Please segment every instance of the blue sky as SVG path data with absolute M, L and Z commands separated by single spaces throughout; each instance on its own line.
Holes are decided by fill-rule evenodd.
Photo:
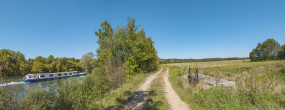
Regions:
M 269 38 L 273 38 L 278 41 L 281 45 L 285 44 L 285 1 L 283 0 L 220 0 L 198 0 L 194 1 L 188 0 L 184 1 L 176 0 L 111 0 L 82 0 L 78 1 L 66 0 L 0 0 L 0 49 L 9 49 L 22 52 L 28 58 L 34 58 L 39 55 L 46 57 L 53 55 L 56 57 L 68 57 L 81 58 L 83 54 L 91 51 L 95 52 L 98 47 L 97 41 L 98 37 L 93 33 L 99 29 L 101 23 L 106 19 L 114 28 L 118 25 L 125 25 L 127 21 L 127 17 L 130 16 L 136 19 L 136 23 L 146 30 L 146 35 L 153 39 L 160 58 L 203 58 L 248 57 L 250 51 L 257 46 L 257 43 L 262 42 Z

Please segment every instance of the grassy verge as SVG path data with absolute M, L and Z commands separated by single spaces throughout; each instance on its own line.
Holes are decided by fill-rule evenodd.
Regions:
M 144 109 L 151 110 L 166 110 L 170 109 L 164 96 L 165 91 L 164 90 L 164 84 L 166 83 L 164 83 L 162 75 L 164 74 L 166 69 L 164 67 L 164 70 L 159 74 L 157 78 L 153 80 L 149 89 L 148 88 L 149 92 L 149 95 L 147 99 L 147 100 L 146 108 Z
M 182 100 L 189 104 L 192 109 L 285 109 L 285 63 L 278 61 L 269 61 L 267 62 L 248 62 L 238 63 L 220 66 L 214 67 L 202 67 L 204 68 L 194 67 L 200 69 L 200 73 L 209 75 L 217 78 L 221 78 L 229 80 L 232 80 L 236 82 L 236 87 L 232 88 L 228 88 L 218 87 L 212 88 L 205 90 L 201 89 L 202 82 L 195 85 L 191 84 L 183 84 L 182 75 L 187 74 L 187 66 L 183 67 L 164 65 L 169 68 L 171 76 L 169 78 L 171 84 Z M 218 62 L 214 62 L 218 65 L 222 65 Z M 225 61 L 220 62 L 225 64 Z
M 123 104 L 127 102 L 128 98 L 136 91 L 141 83 L 145 82 L 147 76 L 149 76 L 149 75 L 157 72 L 161 69 L 159 67 L 158 70 L 155 71 L 150 73 L 138 74 L 131 80 L 127 83 L 121 86 L 117 89 L 112 91 L 109 93 L 107 93 L 102 101 L 96 103 L 102 103 L 103 107 L 101 108 L 108 109 L 121 109 L 123 108 Z

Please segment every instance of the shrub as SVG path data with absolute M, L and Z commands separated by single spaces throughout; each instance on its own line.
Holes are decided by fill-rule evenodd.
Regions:
M 0 110 L 10 110 L 19 109 L 20 105 L 20 102 L 18 101 L 19 97 L 20 99 L 19 94 L 22 93 L 18 91 L 20 91 L 24 88 L 18 88 L 18 89 L 11 87 L 13 86 L 7 85 L 5 86 L 0 86 Z
M 39 88 L 32 90 L 31 88 L 27 93 L 27 94 L 24 98 L 20 100 L 22 108 L 21 106 L 21 108 L 24 109 L 35 109 L 48 110 L 52 109 L 54 104 L 56 100 L 56 97 L 54 92 L 46 90 L 43 88 Z

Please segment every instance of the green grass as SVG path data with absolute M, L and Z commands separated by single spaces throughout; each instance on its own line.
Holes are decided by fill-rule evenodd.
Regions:
M 166 83 L 164 83 L 162 75 L 164 74 L 166 69 L 164 69 L 158 76 L 157 78 L 153 80 L 149 89 L 148 88 L 149 94 L 149 96 L 148 96 L 145 109 L 148 110 L 166 110 L 170 109 L 164 96 L 165 91 L 164 90 L 164 84 Z
M 170 75 L 169 79 L 173 87 L 180 97 L 180 98 L 188 103 L 192 109 L 285 109 L 285 65 L 284 61 L 251 62 L 246 62 L 236 60 L 236 61 L 204 62 L 200 63 L 198 67 L 191 67 L 194 69 L 199 68 L 200 73 L 225 79 L 232 80 L 236 82 L 236 86 L 234 88 L 230 88 L 216 87 L 205 90 L 201 89 L 202 82 L 195 85 L 189 84 L 183 85 L 181 77 L 185 74 L 187 74 L 188 66 L 182 67 L 165 65 L 165 67 L 169 67 L 171 76 Z M 219 65 L 223 65 L 214 67 L 208 66 L 203 66 L 203 64 L 214 64 Z

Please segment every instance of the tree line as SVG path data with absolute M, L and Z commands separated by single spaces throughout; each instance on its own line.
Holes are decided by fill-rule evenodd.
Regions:
M 2 68 L 2 72 L 3 76 L 15 76 L 20 74 L 24 72 L 25 74 L 36 73 L 51 73 L 56 72 L 75 71 L 80 71 L 84 70 L 84 69 L 80 67 L 79 62 L 80 64 L 80 59 L 70 58 L 63 57 L 61 58 L 54 58 L 53 54 L 46 58 L 41 56 L 37 56 L 37 57 L 33 59 L 31 58 L 25 59 L 25 55 L 22 53 L 18 51 L 15 51 L 7 49 L 3 49 L 1 50 L 0 51 L 0 65 Z
M 268 39 L 262 43 L 258 43 L 256 48 L 255 48 L 249 53 L 249 57 L 252 62 L 260 61 L 275 60 L 284 60 L 285 56 L 285 45 L 284 43 L 281 47 L 280 45 L 281 44 L 276 41 L 277 40 L 272 39 Z
M 247 58 L 242 58 L 234 57 L 231 57 L 227 58 L 210 58 L 196 59 L 174 59 L 176 58 L 168 59 L 159 59 L 159 63 L 162 64 L 174 63 L 178 63 L 193 62 L 202 62 L 217 61 L 232 60 L 240 60 L 249 59 Z

